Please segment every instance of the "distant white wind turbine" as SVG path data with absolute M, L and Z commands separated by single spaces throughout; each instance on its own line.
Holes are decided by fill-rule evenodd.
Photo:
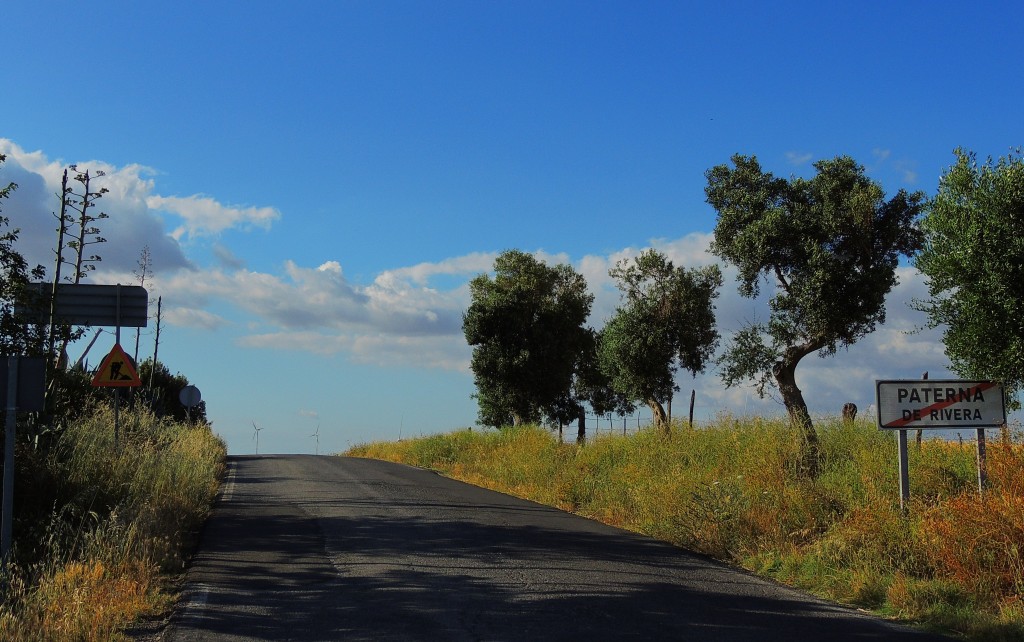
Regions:
M 259 432 L 264 429 L 256 427 L 256 425 L 253 421 L 254 434 L 254 438 L 256 443 L 255 450 L 255 454 L 259 454 Z

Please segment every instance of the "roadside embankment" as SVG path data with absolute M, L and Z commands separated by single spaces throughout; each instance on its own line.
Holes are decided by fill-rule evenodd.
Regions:
M 910 451 L 912 501 L 906 514 L 899 507 L 895 438 L 867 422 L 825 421 L 820 425 L 821 473 L 813 479 L 801 478 L 796 469 L 800 439 L 785 421 L 723 417 L 697 430 L 676 426 L 669 437 L 648 430 L 629 436 L 602 436 L 582 446 L 561 443 L 550 432 L 536 428 L 464 431 L 391 443 L 362 444 L 345 454 L 390 460 L 430 468 L 457 479 L 557 507 L 696 550 L 828 598 L 974 640 L 1024 640 L 1024 466 L 1024 447 L 1017 438 L 988 444 L 988 489 L 978 496 L 974 445 L 930 439 Z
M 113 413 L 108 407 L 91 410 L 62 430 L 44 449 L 22 444 L 17 453 L 15 543 L 14 557 L 0 609 L 0 640 L 121 640 L 123 629 L 136 619 L 165 611 L 174 600 L 168 579 L 181 570 L 196 533 L 208 513 L 223 470 L 226 446 L 205 424 L 181 424 L 163 420 L 146 411 L 120 411 L 120 439 L 115 443 Z

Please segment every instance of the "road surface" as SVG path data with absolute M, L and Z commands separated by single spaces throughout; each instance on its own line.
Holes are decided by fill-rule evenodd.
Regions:
M 940 639 L 825 602 L 659 542 L 529 502 L 470 486 L 412 467 L 355 458 L 269 455 L 230 458 L 224 486 L 187 576 L 184 597 L 163 636 L 168 642 L 258 640 L 657 640 L 802 641 L 933 640 Z

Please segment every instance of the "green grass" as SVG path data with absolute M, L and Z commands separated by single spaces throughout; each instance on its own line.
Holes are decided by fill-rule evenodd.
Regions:
M 911 445 L 911 504 L 907 513 L 899 509 L 895 436 L 866 422 L 823 421 L 818 425 L 822 457 L 821 475 L 810 481 L 797 474 L 799 438 L 784 420 L 722 417 L 696 430 L 676 426 L 668 438 L 649 429 L 630 436 L 602 436 L 582 446 L 560 443 L 549 432 L 533 427 L 495 431 L 463 431 L 419 439 L 357 446 L 347 454 L 404 462 L 436 470 L 459 479 L 554 506 L 699 551 L 835 600 L 974 640 L 1024 640 L 1024 447 L 1018 444 L 989 443 L 990 489 L 978 497 L 974 446 L 927 439 L 920 448 Z
M 8 582 L 0 609 L 0 640 L 121 640 L 123 629 L 138 618 L 164 611 L 173 601 L 167 575 L 180 572 L 199 526 L 206 516 L 223 471 L 226 446 L 206 425 L 185 425 L 164 421 L 145 411 L 122 411 L 120 443 L 114 444 L 112 411 L 99 407 L 67 427 L 45 454 L 24 445 L 19 451 L 16 507 L 22 507 L 15 525 L 15 563 L 7 573 Z

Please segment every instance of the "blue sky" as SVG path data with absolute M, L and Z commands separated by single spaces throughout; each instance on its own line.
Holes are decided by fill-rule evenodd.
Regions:
M 776 175 L 811 175 L 813 161 L 848 153 L 890 194 L 903 187 L 932 194 L 957 145 L 997 157 L 1024 143 L 1021 115 L 1024 12 L 1017 3 L 487 2 L 46 2 L 7 0 L 5 4 L 0 151 L 8 155 L 0 179 L 21 185 L 2 210 L 22 232 L 21 250 L 33 261 L 50 264 L 56 181 L 67 163 L 105 171 L 103 262 L 91 281 L 129 283 L 143 245 L 155 256 L 151 298 L 165 297 L 160 359 L 201 388 L 215 427 L 236 454 L 253 451 L 252 422 L 261 427 L 260 452 L 313 452 L 318 424 L 321 453 L 364 441 L 438 432 L 473 424 L 476 411 L 461 323 L 470 278 L 489 269 L 496 252 L 513 247 L 573 265 L 587 277 L 597 297 L 591 323 L 600 327 L 618 302 L 606 271 L 617 260 L 654 246 L 686 266 L 715 262 L 705 251 L 716 215 L 704 201 L 704 171 L 737 153 L 754 154 Z M 875 378 L 943 376 L 947 362 L 935 331 L 907 333 L 924 322 L 905 302 L 926 292 L 920 274 L 904 266 L 884 328 L 847 352 L 801 364 L 797 377 L 815 413 L 835 413 L 844 401 L 872 404 Z M 725 390 L 711 371 L 679 385 L 698 389 L 698 413 L 781 413 L 781 405 L 745 389 Z M 722 335 L 768 313 L 762 304 L 740 299 L 728 277 L 718 308 Z M 95 363 L 113 343 L 106 333 L 90 356 Z M 152 351 L 152 326 L 142 338 L 142 354 Z

